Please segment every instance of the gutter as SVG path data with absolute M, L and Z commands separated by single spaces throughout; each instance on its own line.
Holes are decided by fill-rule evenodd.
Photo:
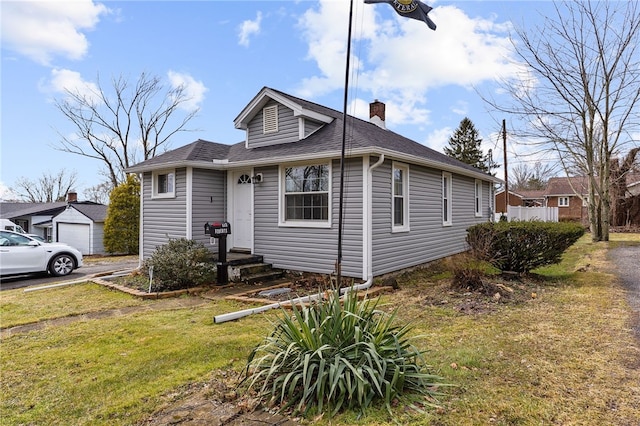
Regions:
M 218 170 L 225 170 L 243 167 L 256 167 L 278 165 L 284 163 L 304 162 L 311 160 L 340 158 L 341 151 L 325 151 L 312 154 L 303 154 L 236 161 L 215 159 L 208 161 L 181 160 L 158 164 L 128 167 L 125 171 L 129 173 L 137 173 L 148 172 L 160 169 L 184 167 L 189 167 Z M 477 172 L 423 157 L 404 153 L 380 147 L 353 148 L 344 156 L 347 158 L 358 157 L 366 155 L 386 155 L 396 160 L 438 169 L 462 175 L 493 182 L 498 184 L 504 181 L 494 176 L 479 171 Z

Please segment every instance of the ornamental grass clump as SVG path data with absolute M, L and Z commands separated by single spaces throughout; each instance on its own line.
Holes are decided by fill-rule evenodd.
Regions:
M 317 414 L 328 411 L 332 416 L 342 409 L 356 409 L 364 413 L 365 409 L 375 402 L 383 402 L 390 413 L 392 401 L 407 393 L 419 393 L 428 397 L 429 405 L 434 405 L 438 386 L 442 384 L 442 378 L 431 373 L 420 350 L 411 344 L 409 336 L 412 326 L 395 324 L 396 313 L 389 314 L 377 309 L 377 301 L 366 300 L 359 303 L 356 292 L 348 292 L 341 301 L 338 291 L 331 291 L 326 299 L 301 308 L 294 305 L 291 314 L 286 313 L 279 317 L 271 334 L 250 353 L 243 382 L 258 392 L 260 397 L 283 410 L 291 409 L 296 414 Z

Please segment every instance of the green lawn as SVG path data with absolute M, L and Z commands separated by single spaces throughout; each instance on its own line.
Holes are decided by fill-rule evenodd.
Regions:
M 401 289 L 382 299 L 388 309 L 401 306 L 400 318 L 415 324 L 416 344 L 427 351 L 426 356 L 437 372 L 454 385 L 440 401 L 441 408 L 423 413 L 397 406 L 392 420 L 383 407 L 371 410 L 362 419 L 355 413 L 344 413 L 332 419 L 317 419 L 316 424 L 515 425 L 561 424 L 565 425 L 606 424 L 616 425 L 637 424 L 640 414 L 640 349 L 630 330 L 631 315 L 623 291 L 606 271 L 606 243 L 590 243 L 587 235 L 569 250 L 562 264 L 538 270 L 545 278 L 525 288 L 532 297 L 519 303 L 493 303 L 490 297 L 483 303 L 489 308 L 470 313 L 458 309 L 466 296 L 454 296 L 448 290 L 446 274 L 441 271 L 416 271 L 398 278 Z M 279 312 L 249 316 L 233 323 L 213 324 L 213 316 L 244 308 L 242 304 L 218 301 L 193 308 L 142 311 L 99 319 L 88 319 L 5 337 L 1 343 L 0 362 L 1 382 L 0 425 L 132 425 L 144 420 L 188 384 L 210 381 L 217 373 L 230 369 L 240 372 L 251 348 L 270 330 L 269 319 Z M 2 328 L 104 309 L 119 309 L 137 305 L 148 307 L 163 301 L 143 301 L 90 283 L 29 293 L 13 290 L 0 292 L 0 323 Z M 640 235 L 612 234 L 613 244 L 640 244 Z M 577 268 L 587 265 L 586 272 L 574 272 Z

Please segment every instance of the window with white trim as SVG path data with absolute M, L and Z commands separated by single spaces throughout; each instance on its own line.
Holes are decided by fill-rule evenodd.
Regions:
M 481 217 L 482 215 L 482 181 L 477 179 L 475 181 L 475 216 L 477 217 Z
M 278 132 L 278 105 L 274 105 L 263 108 L 263 134 Z
M 559 197 L 558 200 L 558 206 L 561 207 L 568 207 L 569 205 L 569 197 Z
M 442 175 L 442 218 L 444 226 L 452 226 L 452 177 L 451 173 L 443 172 Z
M 394 163 L 393 166 L 392 189 L 392 231 L 405 231 L 409 230 L 409 170 L 408 166 L 396 163 Z
M 168 171 L 166 170 L 164 171 L 153 172 L 152 183 L 152 187 L 153 198 L 168 198 L 175 197 L 175 170 Z
M 330 177 L 331 171 L 329 163 L 309 165 L 283 167 L 283 201 L 283 222 L 289 224 L 294 223 L 305 224 L 329 224 L 330 214 Z

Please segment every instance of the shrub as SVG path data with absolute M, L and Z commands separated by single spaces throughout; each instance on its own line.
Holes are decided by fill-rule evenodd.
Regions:
M 479 254 L 480 258 L 487 261 L 500 270 L 521 273 L 527 273 L 535 268 L 559 262 L 564 251 L 576 242 L 585 232 L 584 227 L 575 223 L 561 223 L 530 221 L 528 222 L 509 222 L 487 223 L 475 225 L 468 229 L 467 240 L 472 250 Z
M 215 266 L 210 252 L 203 244 L 192 240 L 182 239 L 172 239 L 166 244 L 157 248 L 153 254 L 144 263 L 145 274 L 150 277 L 150 269 L 153 268 L 153 282 L 152 291 L 165 291 L 189 288 L 211 282 L 215 279 Z
M 107 208 L 107 216 L 105 220 L 103 242 L 106 251 L 110 253 L 138 254 L 139 248 L 140 197 L 140 183 L 134 174 L 129 174 L 126 180 L 111 191 L 109 204 Z
M 347 293 L 342 303 L 336 291 L 330 293 L 326 301 L 317 302 L 303 308 L 294 307 L 292 315 L 285 314 L 279 318 L 272 333 L 252 351 L 249 357 L 243 382 L 258 390 L 260 397 L 269 399 L 272 404 L 280 405 L 281 409 L 293 408 L 296 413 L 320 413 L 326 408 L 333 415 L 343 408 L 357 408 L 363 412 L 375 400 L 383 400 L 390 412 L 392 400 L 405 392 L 416 392 L 431 396 L 437 394 L 433 388 L 442 378 L 429 373 L 421 352 L 412 345 L 408 337 L 411 327 L 394 325 L 396 313 L 388 314 L 376 309 L 377 303 L 369 300 L 358 302 L 356 293 Z

